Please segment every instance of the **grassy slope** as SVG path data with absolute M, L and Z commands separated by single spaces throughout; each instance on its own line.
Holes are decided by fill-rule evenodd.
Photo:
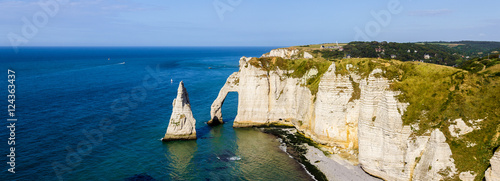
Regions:
M 251 65 L 256 66 L 254 67 L 259 67 L 264 70 L 269 72 L 278 68 L 282 70 L 295 70 L 290 74 L 286 76 L 297 78 L 302 78 L 309 70 L 314 68 L 318 70 L 318 75 L 314 76 L 307 80 L 307 84 L 302 86 L 308 87 L 313 95 L 317 93 L 321 76 L 327 71 L 332 62 L 320 58 L 308 59 L 285 59 L 278 57 L 270 57 L 266 58 L 253 58 L 249 61 Z
M 419 123 L 420 130 L 416 131 L 416 135 L 423 135 L 429 130 L 439 128 L 445 135 L 452 150 L 455 163 L 459 171 L 472 171 L 478 175 L 477 180 L 481 180 L 487 167 L 494 150 L 500 145 L 499 137 L 500 133 L 500 77 L 496 76 L 497 67 L 492 67 L 488 73 L 471 73 L 460 69 L 432 64 L 374 59 L 346 59 L 336 62 L 338 74 L 347 74 L 346 65 L 351 64 L 358 68 L 356 71 L 363 76 L 367 76 L 374 69 L 378 67 L 386 71 L 381 76 L 394 80 L 390 89 L 403 92 L 398 98 L 400 102 L 406 102 L 410 104 L 403 116 L 404 125 Z M 462 117 L 470 127 L 468 120 L 485 119 L 477 125 L 481 128 L 459 138 L 455 138 L 450 135 L 448 128 L 450 121 Z M 467 147 L 467 143 L 476 143 L 475 147 Z

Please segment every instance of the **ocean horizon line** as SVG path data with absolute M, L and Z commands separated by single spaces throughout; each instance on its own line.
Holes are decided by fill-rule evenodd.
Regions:
M 190 48 L 215 48 L 220 47 L 224 48 L 239 47 L 291 47 L 286 45 L 280 46 L 275 46 L 261 45 L 263 46 L 257 45 L 253 46 L 255 45 L 242 46 L 238 45 L 239 46 L 233 46 L 230 45 L 226 46 L 19 46 L 16 48 L 174 48 L 179 47 L 179 48 L 183 47 Z M 0 46 L 0 48 L 12 48 L 12 46 Z

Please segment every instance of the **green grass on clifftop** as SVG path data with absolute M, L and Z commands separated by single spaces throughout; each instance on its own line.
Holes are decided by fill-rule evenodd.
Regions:
M 489 165 L 489 160 L 492 156 L 494 151 L 500 144 L 500 75 L 497 67 L 493 67 L 487 71 L 476 73 L 445 66 L 416 62 L 402 62 L 393 60 L 373 59 L 360 59 L 345 59 L 341 61 L 336 61 L 336 70 L 338 74 L 346 75 L 350 72 L 354 72 L 366 78 L 374 69 L 379 68 L 383 70 L 382 74 L 374 76 L 382 76 L 392 80 L 390 89 L 402 92 L 398 97 L 399 101 L 410 103 L 403 115 L 404 125 L 419 124 L 419 130 L 414 130 L 417 135 L 428 135 L 430 130 L 439 129 L 445 134 L 452 151 L 456 166 L 459 172 L 472 171 L 478 175 L 475 180 L 481 180 L 484 176 L 484 172 Z M 483 119 L 476 124 L 481 128 L 458 138 L 452 137 L 448 129 L 452 121 L 461 117 L 469 127 L 473 126 L 467 121 Z M 353 64 L 354 68 L 346 69 L 347 64 Z M 457 174 L 454 178 L 458 178 Z
M 248 62 L 253 66 L 258 67 L 266 71 L 273 71 L 278 69 L 283 70 L 293 70 L 293 73 L 286 74 L 286 76 L 296 78 L 300 78 L 304 77 L 309 70 L 314 69 L 318 70 L 318 73 L 307 80 L 305 85 L 301 85 L 308 87 L 313 95 L 316 95 L 318 89 L 321 76 L 327 71 L 332 62 L 321 58 L 307 59 L 285 59 L 278 57 L 264 57 L 260 58 L 253 58 Z

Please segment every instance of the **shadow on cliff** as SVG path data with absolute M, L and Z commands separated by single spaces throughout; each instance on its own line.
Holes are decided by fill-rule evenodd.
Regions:
M 218 117 L 213 117 L 212 120 L 208 121 L 207 124 L 208 125 L 212 127 L 215 126 L 217 126 L 224 123 L 221 123 Z

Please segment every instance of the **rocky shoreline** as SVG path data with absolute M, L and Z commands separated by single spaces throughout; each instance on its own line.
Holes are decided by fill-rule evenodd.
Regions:
M 311 174 L 314 179 L 319 181 L 326 180 L 334 181 L 337 180 L 350 180 L 354 181 L 358 180 L 371 181 L 380 181 L 381 179 L 372 176 L 363 171 L 360 166 L 354 166 L 337 155 L 322 151 L 319 147 L 319 145 L 299 132 L 298 132 L 296 128 L 288 127 L 269 127 L 255 128 L 265 133 L 271 134 L 277 137 L 282 143 L 281 149 L 288 153 L 293 158 L 304 166 L 308 173 Z

